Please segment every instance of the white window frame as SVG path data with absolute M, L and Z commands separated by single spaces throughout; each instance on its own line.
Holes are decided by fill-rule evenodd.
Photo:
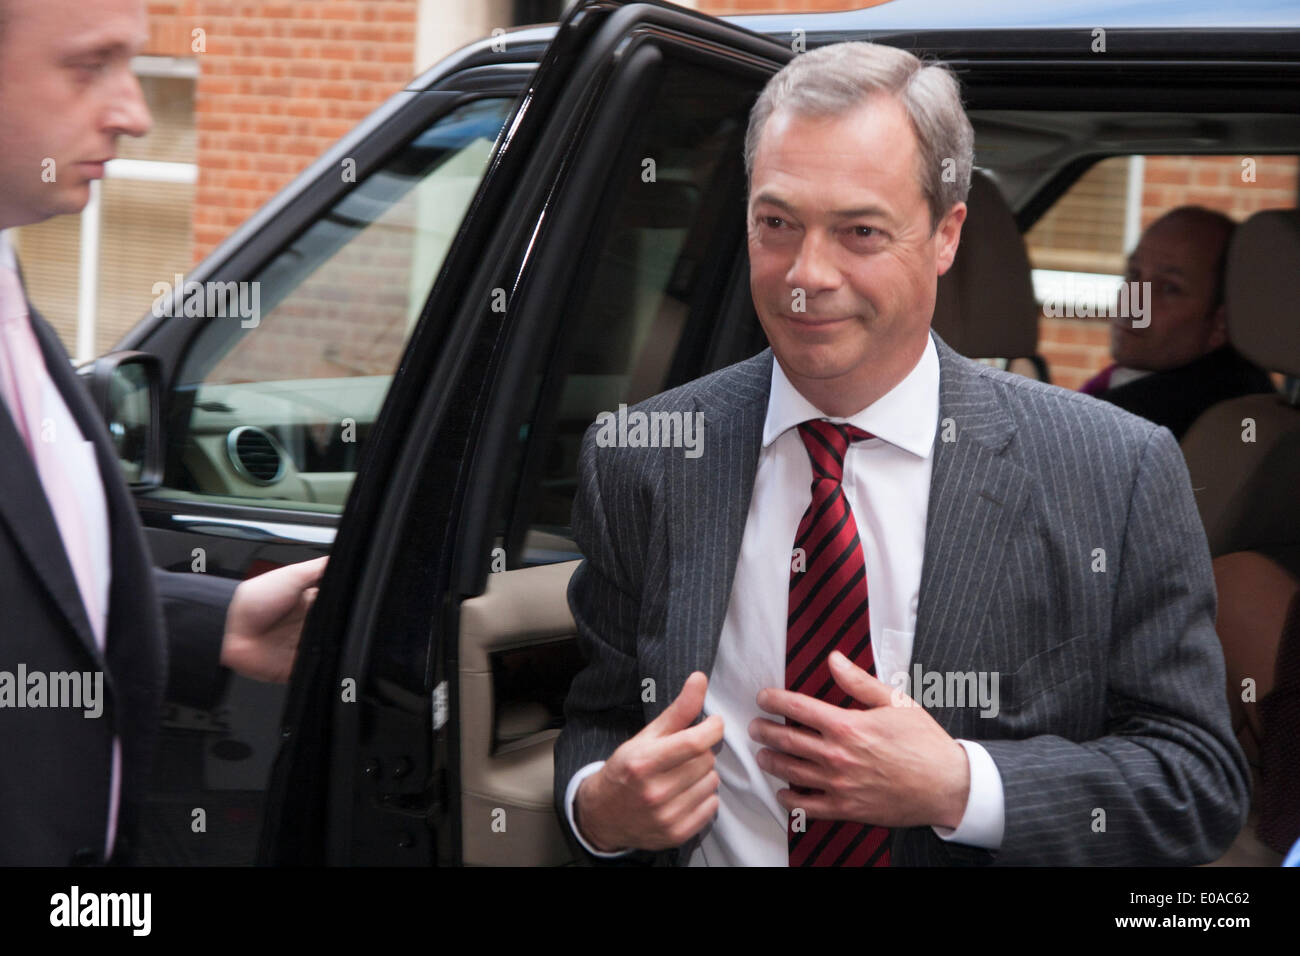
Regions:
M 89 198 L 80 218 L 77 313 L 75 363 L 80 364 L 96 358 L 97 307 L 99 278 L 98 266 L 101 242 L 101 182 L 92 179 Z M 113 159 L 106 164 L 104 178 L 165 183 L 197 183 L 198 164 L 122 159 Z M 141 56 L 133 58 L 131 66 L 137 76 L 157 77 L 198 78 L 198 60 L 191 58 Z

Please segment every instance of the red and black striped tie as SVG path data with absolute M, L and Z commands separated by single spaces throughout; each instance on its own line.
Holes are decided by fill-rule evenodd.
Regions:
M 793 551 L 787 631 L 786 688 L 844 707 L 862 707 L 836 685 L 828 666 L 829 653 L 837 649 L 857 665 L 875 675 L 870 633 L 865 560 L 853 514 L 842 488 L 844 460 L 850 442 L 874 437 L 856 427 L 812 419 L 797 426 L 812 461 L 812 499 L 799 525 Z M 788 822 L 789 866 L 889 866 L 889 829 L 847 821 L 815 820 L 792 813 Z M 818 792 L 791 785 L 796 794 Z

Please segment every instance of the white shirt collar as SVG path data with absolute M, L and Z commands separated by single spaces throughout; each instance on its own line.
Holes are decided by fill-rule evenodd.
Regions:
M 1152 373 L 1147 370 L 1141 370 L 1120 366 L 1116 366 L 1111 375 L 1107 383 L 1107 389 L 1116 388 L 1123 385 L 1138 380 Z
M 818 409 L 792 385 L 774 357 L 770 394 L 763 435 L 763 448 L 767 447 L 783 433 L 804 421 L 821 418 L 836 422 L 847 422 L 921 458 L 927 458 L 931 451 L 937 426 L 940 372 L 937 351 L 932 336 L 928 335 L 925 349 L 914 368 L 893 388 L 870 405 L 848 418 L 830 417 Z

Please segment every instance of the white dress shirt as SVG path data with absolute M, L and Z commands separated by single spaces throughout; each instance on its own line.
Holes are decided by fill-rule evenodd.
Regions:
M 54 436 L 72 436 L 70 441 L 56 441 L 51 443 L 59 459 L 60 467 L 72 479 L 91 551 L 92 586 L 95 591 L 93 602 L 88 602 L 83 594 L 83 607 L 92 603 L 101 611 L 88 614 L 93 635 L 101 651 L 105 650 L 109 590 L 111 581 L 110 541 L 106 497 L 93 442 L 86 440 L 52 378 L 46 370 L 42 376 L 42 418 L 52 421 Z M 106 836 L 105 859 L 111 856 L 116 830 L 121 773 L 120 742 L 115 736 L 112 759 L 108 832 Z M 0 231 L 0 268 L 16 269 L 16 259 L 5 232 Z
M 1148 370 L 1141 370 L 1120 366 L 1116 366 L 1107 382 L 1107 389 L 1117 388 L 1147 376 L 1152 373 Z
M 901 382 L 871 405 L 847 419 L 825 416 L 795 389 L 775 360 L 763 440 L 730 600 L 704 703 L 704 715 L 721 714 L 725 739 L 714 764 L 720 779 L 718 813 L 691 857 L 690 865 L 788 866 L 787 812 L 775 797 L 788 783 L 760 769 L 755 756 L 762 746 L 749 736 L 748 726 L 755 717 L 780 718 L 760 710 L 755 699 L 762 688 L 784 688 L 791 551 L 799 523 L 811 499 L 812 466 L 796 426 L 816 417 L 852 424 L 878 437 L 850 444 L 842 480 L 864 551 L 870 604 L 869 621 L 877 677 L 899 687 L 910 662 L 917 615 L 932 464 L 939 405 L 939 362 L 933 339 L 929 337 L 919 362 Z M 970 792 L 963 817 L 956 829 L 933 828 L 941 839 L 993 849 L 1001 845 L 1004 821 L 1002 780 L 990 755 L 977 743 L 961 740 L 970 764 Z M 579 769 L 566 788 L 566 806 L 571 826 L 577 785 L 604 764 L 598 760 Z M 584 846 L 597 856 L 615 857 L 623 854 L 598 852 L 579 836 Z

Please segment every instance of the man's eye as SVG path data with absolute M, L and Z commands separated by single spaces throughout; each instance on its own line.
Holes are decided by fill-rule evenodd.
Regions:
M 73 65 L 78 74 L 84 77 L 93 77 L 98 75 L 104 71 L 108 64 L 107 59 L 95 59 L 74 63 Z
M 772 216 L 763 216 L 761 219 L 762 223 L 766 226 L 774 229 L 779 228 L 785 224 L 784 220 L 778 217 Z
M 886 233 L 876 227 L 864 225 L 856 225 L 850 227 L 848 231 L 848 241 L 857 247 L 872 250 L 877 249 L 882 241 L 886 240 Z

